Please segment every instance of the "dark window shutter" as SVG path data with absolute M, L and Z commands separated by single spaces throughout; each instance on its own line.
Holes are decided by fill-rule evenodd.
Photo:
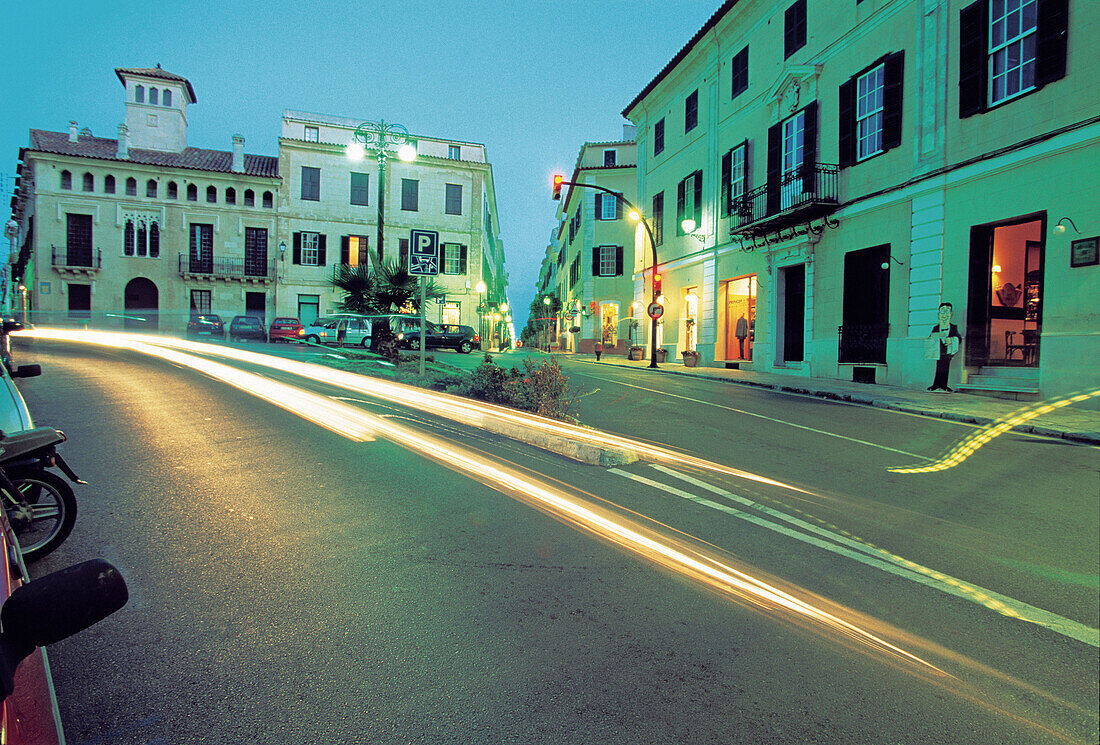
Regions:
M 323 233 L 318 236 L 318 266 L 326 266 L 326 237 Z
M 340 264 L 345 265 L 350 264 L 349 247 L 349 236 L 341 236 L 340 259 Z
M 598 192 L 595 196 L 595 219 L 600 220 L 604 219 L 602 206 L 603 204 L 603 194 Z
M 702 170 L 697 170 L 694 174 L 694 191 L 693 200 L 694 204 L 693 211 L 693 216 L 696 221 L 697 225 L 701 224 L 702 190 Z
M 839 167 L 844 168 L 850 166 L 856 162 L 856 86 L 857 78 L 853 77 L 839 87 Z
M 600 276 L 600 246 L 594 246 L 592 250 L 592 276 Z
M 466 245 L 460 245 L 459 274 L 467 274 L 468 248 Z
M 1068 32 L 1068 0 L 1038 0 L 1038 17 L 1035 86 L 1039 87 L 1062 78 L 1066 75 L 1066 67 Z
M 882 146 L 883 152 L 901 145 L 903 105 L 904 52 L 898 52 L 887 57 L 884 64 L 884 100 Z
M 683 220 L 685 215 L 685 192 L 686 184 L 684 180 L 679 182 L 677 189 L 677 216 L 676 221 L 677 231 L 678 235 L 681 231 L 680 224 Z
M 359 265 L 364 266 L 369 265 L 370 258 L 369 255 L 369 236 L 358 236 L 359 240 L 359 252 L 358 261 Z
M 803 191 L 813 193 L 815 189 L 817 157 L 818 113 L 818 105 L 816 101 L 807 106 L 805 110 L 804 139 L 804 153 L 802 167 Z
M 292 264 L 297 265 L 301 264 L 301 232 L 293 232 Z
M 960 11 L 959 118 L 965 118 L 984 111 L 986 106 L 987 68 L 988 0 L 978 0 Z
M 780 204 L 781 139 L 781 129 L 782 123 L 778 123 L 769 128 L 768 135 L 767 180 L 767 215 L 778 213 Z
M 730 215 L 730 187 L 732 175 L 732 150 L 726 153 L 722 158 L 721 163 L 720 206 L 719 208 L 722 215 Z
M 615 248 L 616 252 L 615 267 L 616 267 L 615 274 L 617 276 L 622 276 L 623 272 L 623 264 L 624 250 L 622 246 L 618 246 Z
M 735 98 L 741 93 L 748 89 L 748 45 L 733 58 L 732 65 L 731 98 Z

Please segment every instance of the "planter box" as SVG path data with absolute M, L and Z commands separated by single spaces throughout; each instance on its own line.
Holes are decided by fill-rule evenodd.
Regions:
M 628 359 L 638 361 L 644 359 L 644 347 L 638 346 L 631 346 L 628 351 Z
M 664 348 L 657 348 L 657 362 L 662 363 L 667 361 L 668 354 L 668 350 Z
M 685 367 L 696 367 L 700 359 L 700 355 L 698 352 L 688 351 L 684 351 L 682 354 Z

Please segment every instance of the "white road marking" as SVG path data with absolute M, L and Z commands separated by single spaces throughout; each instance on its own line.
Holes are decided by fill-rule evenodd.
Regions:
M 592 375 L 586 374 L 587 376 L 610 383 L 621 385 L 656 394 L 680 399 L 694 403 L 717 408 L 769 421 L 775 423 L 788 426 L 817 434 L 840 439 L 857 444 L 868 446 L 930 462 L 933 458 L 871 442 L 834 433 L 752 412 L 676 394 Z
M 989 608 L 1002 614 L 1042 626 L 1060 634 L 1095 647 L 1100 647 L 1100 630 L 1091 627 L 993 591 L 963 581 L 869 545 L 857 541 L 778 511 L 666 467 L 653 465 L 657 470 L 748 507 L 756 509 L 814 534 L 808 534 L 765 518 L 617 468 L 608 469 L 613 473 L 698 504 L 730 515 L 794 539 L 854 560 L 866 565 Z

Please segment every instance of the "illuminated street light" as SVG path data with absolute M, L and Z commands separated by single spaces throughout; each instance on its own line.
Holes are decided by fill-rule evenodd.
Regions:
M 408 131 L 404 126 L 379 120 L 360 123 L 353 132 L 353 140 L 346 148 L 347 157 L 356 162 L 364 158 L 368 149 L 374 152 L 378 166 L 378 196 L 377 247 L 380 252 L 384 248 L 384 201 L 385 163 L 388 158 L 397 157 L 406 162 L 414 160 L 416 156 L 415 147 L 411 144 Z

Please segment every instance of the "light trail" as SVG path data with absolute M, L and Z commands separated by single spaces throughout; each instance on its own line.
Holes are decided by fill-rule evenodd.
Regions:
M 536 508 L 573 527 L 670 570 L 700 582 L 723 595 L 792 620 L 807 622 L 820 633 L 830 632 L 890 658 L 914 666 L 921 674 L 953 679 L 947 672 L 873 633 L 732 566 L 718 551 L 710 552 L 642 527 L 637 521 L 615 515 L 580 496 L 466 448 L 375 415 L 360 408 L 223 364 L 148 342 L 149 337 L 91 332 L 81 333 L 76 340 L 67 334 L 46 336 L 36 330 L 35 337 L 79 341 L 135 351 L 204 373 L 357 442 L 379 436 Z
M 984 427 L 970 434 L 949 450 L 943 457 L 925 465 L 887 468 L 891 472 L 905 474 L 929 473 L 946 470 L 959 465 L 990 441 L 1006 433 L 1016 426 L 1053 411 L 1100 395 L 1100 387 L 1073 395 L 1023 408 Z
M 689 467 L 736 477 L 808 495 L 813 493 L 771 478 L 703 459 L 639 440 L 538 416 L 506 407 L 347 372 L 315 363 L 303 362 L 217 345 L 158 336 L 107 332 L 39 328 L 14 333 L 24 337 L 103 345 L 118 348 L 131 348 L 138 343 L 220 357 L 277 370 L 416 409 L 471 426 L 498 431 L 512 428 L 538 432 L 594 446 L 633 453 L 646 461 Z

